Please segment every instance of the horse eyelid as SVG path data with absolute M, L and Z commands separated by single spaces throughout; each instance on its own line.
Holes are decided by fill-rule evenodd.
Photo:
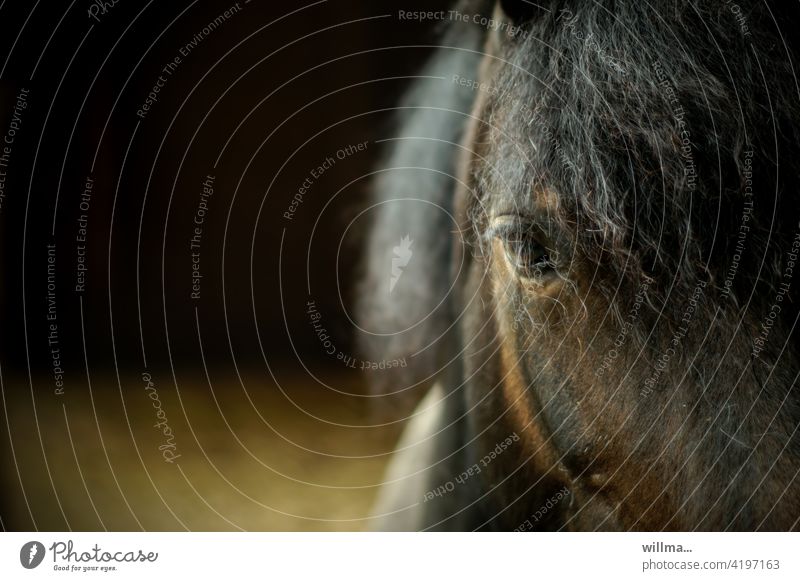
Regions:
M 488 241 L 496 237 L 505 238 L 509 238 L 516 236 L 524 235 L 529 228 L 520 222 L 512 220 L 505 220 L 489 225 L 485 234 Z
M 551 246 L 547 237 L 543 236 L 541 228 L 530 222 L 524 222 L 511 219 L 512 220 L 505 220 L 489 225 L 484 235 L 486 243 L 495 238 L 499 238 L 505 241 L 519 240 L 528 237 L 544 248 L 548 248 Z

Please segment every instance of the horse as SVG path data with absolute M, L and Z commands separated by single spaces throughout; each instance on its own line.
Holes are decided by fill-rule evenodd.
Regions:
M 373 184 L 358 311 L 361 351 L 373 361 L 404 360 L 408 365 L 369 375 L 374 393 L 388 399 L 417 396 L 369 519 L 374 530 L 651 531 L 797 530 L 800 519 L 800 412 L 798 351 L 800 94 L 794 68 L 798 53 L 786 24 L 796 21 L 798 8 L 782 2 L 573 0 L 507 1 L 463 0 L 445 13 L 441 41 L 400 103 L 397 123 Z

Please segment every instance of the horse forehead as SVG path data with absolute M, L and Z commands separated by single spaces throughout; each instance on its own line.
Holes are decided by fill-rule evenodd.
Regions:
M 535 211 L 543 216 L 549 216 L 557 212 L 559 205 L 559 198 L 555 189 L 545 186 L 535 186 L 531 188 L 531 203 Z
M 529 210 L 543 213 L 555 211 L 559 206 L 559 193 L 548 177 L 548 169 L 542 157 L 547 145 L 539 142 L 540 138 L 533 132 L 523 130 L 525 134 L 513 133 L 505 129 L 505 123 L 497 123 L 493 117 L 489 123 L 483 118 L 487 132 L 475 135 L 470 147 L 479 150 L 480 155 L 473 157 L 472 162 L 478 164 L 478 174 L 486 178 L 485 184 L 489 184 L 489 192 L 496 201 L 516 204 Z
M 556 215 L 560 206 L 560 199 L 555 189 L 539 184 L 522 184 L 515 187 L 503 187 L 498 191 L 491 194 L 493 215 L 522 214 L 537 218 L 539 222 L 549 223 Z

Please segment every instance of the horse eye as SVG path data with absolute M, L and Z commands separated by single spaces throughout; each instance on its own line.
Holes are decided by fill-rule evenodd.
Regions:
M 538 280 L 555 273 L 558 262 L 558 256 L 544 231 L 534 223 L 514 217 L 501 216 L 493 221 L 486 231 L 486 239 L 496 239 L 501 242 L 507 259 L 521 278 Z
M 531 235 L 518 233 L 509 236 L 501 237 L 506 255 L 510 262 L 521 276 L 527 278 L 539 278 L 553 272 L 555 267 L 554 254 Z

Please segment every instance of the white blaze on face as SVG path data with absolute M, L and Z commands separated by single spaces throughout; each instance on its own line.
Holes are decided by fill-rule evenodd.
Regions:
M 399 246 L 393 247 L 393 254 L 391 262 L 391 271 L 389 292 L 391 293 L 403 272 L 403 270 L 408 264 L 412 256 L 411 246 L 413 242 L 408 234 L 400 240 Z

